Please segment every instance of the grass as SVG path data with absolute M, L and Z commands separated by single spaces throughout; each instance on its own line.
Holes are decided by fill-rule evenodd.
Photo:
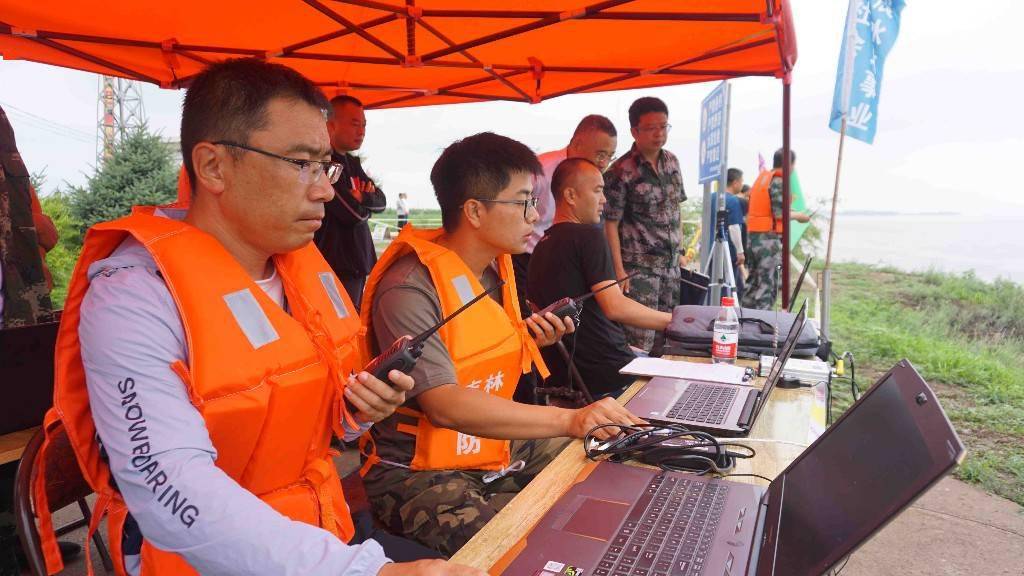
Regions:
M 967 448 L 967 458 L 956 474 L 960 479 L 980 485 L 984 489 L 1024 505 L 1024 288 L 1007 281 L 983 282 L 970 274 L 914 273 L 854 264 L 837 265 L 833 272 L 832 332 L 836 352 L 851 350 L 855 355 L 858 385 L 864 389 L 902 357 L 909 359 L 935 390 Z M 852 400 L 848 386 L 835 388 L 836 416 L 849 406 Z

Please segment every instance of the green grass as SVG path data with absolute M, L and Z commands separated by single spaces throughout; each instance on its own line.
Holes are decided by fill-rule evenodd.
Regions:
M 833 272 L 832 332 L 836 352 L 851 350 L 855 355 L 858 385 L 864 389 L 902 357 L 909 359 L 935 390 L 968 450 L 966 462 L 956 472 L 958 477 L 1024 506 L 1024 307 L 1024 288 L 1005 280 L 987 284 L 970 274 L 907 273 L 892 269 L 850 264 L 837 265 Z M 851 403 L 849 387 L 838 386 L 836 392 L 836 416 Z

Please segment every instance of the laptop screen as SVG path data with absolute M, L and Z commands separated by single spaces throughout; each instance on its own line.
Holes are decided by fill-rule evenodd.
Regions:
M 936 402 L 926 407 L 913 401 L 917 390 L 927 390 L 926 385 L 908 363 L 895 368 L 851 410 L 794 463 L 789 470 L 772 483 L 772 498 L 782 497 L 773 574 L 818 574 L 826 571 L 889 518 L 909 503 L 914 496 L 952 466 L 956 456 L 941 451 L 936 458 L 935 440 L 942 442 L 949 436 L 959 445 L 943 414 L 947 435 L 937 425 L 930 440 L 922 431 L 923 422 L 931 422 L 924 413 L 928 408 L 942 414 Z

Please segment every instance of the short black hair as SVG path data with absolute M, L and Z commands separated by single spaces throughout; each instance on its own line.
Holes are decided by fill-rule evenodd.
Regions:
M 649 113 L 660 113 L 669 114 L 666 104 L 660 99 L 656 97 L 641 97 L 631 104 L 628 111 L 630 125 L 633 129 L 637 127 L 642 116 Z
M 741 193 L 744 193 L 749 192 L 750 188 L 750 186 L 746 184 L 744 184 L 741 189 Z
M 252 132 L 265 128 L 267 121 L 266 108 L 271 99 L 282 98 L 298 100 L 328 113 L 330 108 L 326 97 L 311 81 L 295 70 L 282 65 L 251 58 L 227 60 L 210 65 L 195 77 L 186 93 L 183 105 L 180 136 L 183 162 L 194 192 L 196 175 L 191 156 L 192 150 L 198 142 L 225 140 L 246 144 Z
M 341 106 L 347 104 L 351 104 L 356 106 L 362 108 L 364 107 L 363 103 L 358 99 L 350 95 L 345 94 L 336 96 L 330 100 L 331 107 L 336 107 Z
M 737 180 L 743 178 L 743 173 L 740 169 L 734 168 L 729 168 L 727 171 L 727 185 L 730 185 Z
M 773 169 L 781 169 L 783 166 L 783 149 L 781 148 L 776 150 L 773 157 Z M 795 152 L 791 148 L 790 153 L 790 160 L 791 166 L 796 160 L 796 156 Z
M 457 141 L 446 147 L 431 170 L 430 179 L 442 212 L 442 223 L 445 230 L 451 233 L 458 224 L 461 206 L 469 199 L 494 199 L 510 182 L 513 174 L 524 173 L 539 176 L 544 172 L 535 154 L 525 145 L 513 139 L 489 132 L 483 132 Z
M 617 131 L 613 123 L 607 117 L 596 114 L 592 114 L 584 117 L 580 122 L 573 133 L 572 140 L 587 133 L 594 131 L 601 131 L 613 137 L 617 137 Z
M 586 166 L 592 166 L 600 172 L 600 169 L 590 160 L 583 158 L 570 158 L 560 162 L 553 173 L 550 185 L 550 190 L 557 203 L 562 197 L 562 192 L 572 184 L 575 176 Z

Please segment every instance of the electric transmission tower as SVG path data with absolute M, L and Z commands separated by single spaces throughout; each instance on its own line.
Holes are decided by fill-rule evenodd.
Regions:
M 145 121 L 145 115 L 141 93 L 137 81 L 108 76 L 99 76 L 97 140 L 97 164 L 101 163 L 112 156 L 116 143 L 126 138 L 131 130 L 142 125 Z

